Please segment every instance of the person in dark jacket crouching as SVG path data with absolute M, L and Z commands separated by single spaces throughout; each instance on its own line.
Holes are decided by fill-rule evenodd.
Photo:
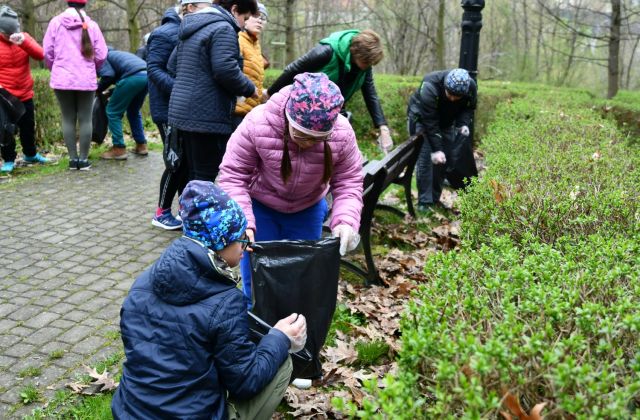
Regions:
M 410 135 L 422 134 L 424 139 L 417 162 L 418 211 L 426 215 L 433 213 L 435 205 L 439 202 L 447 169 L 452 166 L 455 157 L 451 153 L 457 132 L 463 137 L 469 136 L 477 101 L 477 86 L 466 70 L 459 68 L 429 73 L 425 76 L 420 86 L 410 98 L 408 106 L 408 130 Z
M 239 205 L 217 186 L 207 181 L 192 181 L 186 186 L 180 199 L 180 214 L 183 221 L 184 236 L 174 241 L 151 267 L 137 278 L 123 304 L 121 311 L 121 331 L 126 357 L 121 380 L 112 402 L 112 412 L 115 419 L 224 419 L 270 419 L 283 396 L 292 372 L 291 360 L 287 353 L 301 350 L 306 340 L 306 321 L 303 315 L 292 314 L 281 320 L 255 345 L 249 339 L 246 305 L 230 267 L 237 266 L 248 243 L 245 232 L 247 221 Z

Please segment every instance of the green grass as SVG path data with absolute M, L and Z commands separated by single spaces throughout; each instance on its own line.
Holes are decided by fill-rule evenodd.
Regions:
M 21 370 L 18 375 L 18 376 L 22 378 L 29 377 L 35 377 L 39 376 L 42 372 L 42 369 L 39 367 L 30 366 Z
M 387 343 L 380 341 L 374 341 L 370 342 L 358 341 L 355 346 L 358 353 L 358 363 L 363 366 L 377 365 L 386 360 L 389 353 L 389 346 Z
M 41 401 L 42 397 L 41 391 L 33 384 L 29 384 L 21 388 L 19 392 L 20 401 L 25 405 Z
M 340 331 L 343 333 L 348 334 L 352 331 L 354 326 L 363 326 L 366 322 L 366 317 L 360 313 L 352 314 L 348 307 L 343 303 L 338 303 L 330 327 L 325 344 L 327 347 L 335 346 L 336 331 Z
M 112 419 L 111 408 L 112 393 L 102 394 L 94 396 L 79 396 L 67 390 L 59 390 L 46 407 L 34 409 L 31 415 L 25 417 L 25 420 L 73 419 L 102 420 Z
M 61 349 L 57 349 L 50 352 L 48 357 L 50 361 L 51 360 L 54 360 L 59 359 L 63 357 L 65 353 L 65 350 Z

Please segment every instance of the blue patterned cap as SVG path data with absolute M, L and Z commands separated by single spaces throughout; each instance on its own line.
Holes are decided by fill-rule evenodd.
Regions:
M 447 75 L 445 79 L 445 88 L 452 94 L 456 96 L 463 96 L 468 93 L 471 79 L 467 70 L 461 68 L 457 68 L 450 71 Z
M 235 200 L 220 188 L 211 182 L 194 180 L 189 182 L 183 191 L 179 199 L 180 207 L 180 217 L 182 218 L 184 235 L 201 242 L 214 251 L 220 250 L 242 237 L 247 226 L 247 221 L 243 211 Z

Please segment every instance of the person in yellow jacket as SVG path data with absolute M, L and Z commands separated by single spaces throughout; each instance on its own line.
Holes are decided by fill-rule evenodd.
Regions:
M 246 21 L 244 31 L 239 32 L 239 39 L 240 51 L 244 61 L 243 66 L 243 72 L 254 84 L 259 94 L 258 99 L 238 97 L 233 120 L 236 127 L 240 124 L 245 115 L 255 107 L 263 102 L 264 95 L 263 84 L 265 72 L 265 62 L 263 57 L 259 38 L 267 22 L 268 15 L 266 7 L 262 3 L 258 3 L 258 14 L 252 16 Z

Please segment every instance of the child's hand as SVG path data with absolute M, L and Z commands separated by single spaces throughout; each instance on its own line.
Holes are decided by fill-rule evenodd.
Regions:
M 21 45 L 24 41 L 25 38 L 23 33 L 15 33 L 11 35 L 10 34 L 9 41 L 16 45 Z
M 290 352 L 294 353 L 303 349 L 306 343 L 307 335 L 307 327 L 304 315 L 294 313 L 289 316 L 278 321 L 274 327 L 274 328 L 283 332 L 290 340 L 291 345 Z

